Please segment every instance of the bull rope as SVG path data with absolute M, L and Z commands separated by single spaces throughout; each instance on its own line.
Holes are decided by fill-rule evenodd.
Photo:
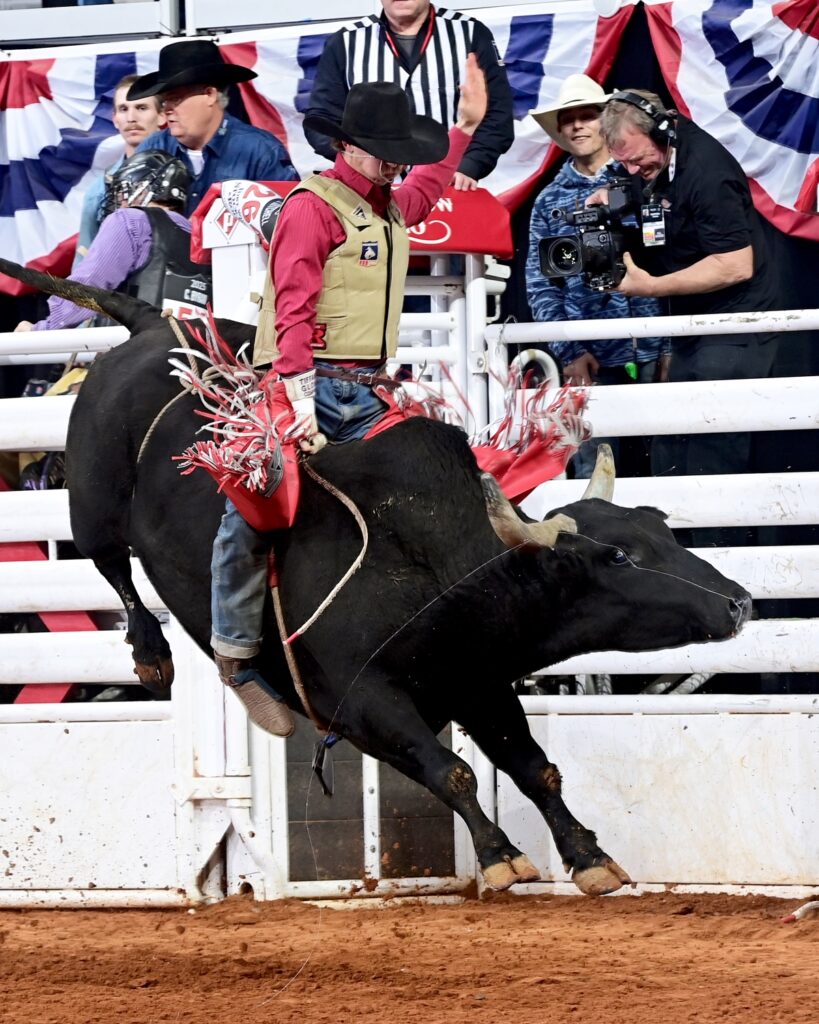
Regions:
M 137 457 L 136 464 L 140 464 L 145 450 L 155 430 L 167 411 L 181 398 L 191 393 L 192 387 L 189 383 L 186 387 L 185 380 L 180 379 L 181 391 L 167 402 L 157 414 L 151 424 L 141 444 Z M 181 345 L 185 349 L 188 362 L 195 377 L 202 377 L 192 351 L 191 347 L 180 326 L 178 321 L 172 314 L 164 312 L 161 315 L 167 319 L 174 334 Z
M 345 573 L 305 622 L 296 630 L 288 636 L 279 592 L 277 571 L 271 584 L 271 589 L 279 634 L 294 687 L 307 715 L 319 733 L 327 735 L 330 731 L 318 718 L 308 698 L 292 647 L 292 642 L 303 635 L 327 609 L 362 564 L 368 548 L 369 537 L 367 524 L 356 504 L 345 494 L 314 470 L 305 458 L 301 464 L 306 474 L 347 508 L 355 520 L 362 537 L 362 548 Z
M 293 633 L 288 635 L 277 581 L 271 584 L 271 589 L 278 629 L 294 687 L 308 717 L 319 732 L 326 735 L 328 730 L 319 719 L 311 705 L 291 646 L 293 641 L 303 635 L 327 609 L 363 562 L 368 546 L 369 538 L 367 525 L 359 509 L 351 499 L 310 467 L 306 459 L 301 462 L 302 467 L 310 477 L 348 509 L 358 525 L 362 538 L 362 548 L 345 573 L 306 621 Z M 175 336 L 184 350 L 193 376 L 201 380 L 206 380 L 212 367 L 201 373 L 189 343 L 176 318 L 170 313 L 164 313 Z M 157 414 L 150 426 L 141 444 L 137 458 L 138 465 L 161 419 L 176 401 L 193 390 L 192 385 L 187 383 L 180 376 L 181 390 Z

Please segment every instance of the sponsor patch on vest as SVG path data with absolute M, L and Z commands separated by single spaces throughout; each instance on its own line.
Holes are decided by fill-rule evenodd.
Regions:
M 378 260 L 379 247 L 378 242 L 366 242 L 362 244 L 359 262 L 360 266 L 370 266 L 375 264 Z
M 313 335 L 311 339 L 311 348 L 319 350 L 326 350 L 327 346 L 326 336 L 327 328 L 327 324 L 316 323 L 314 328 Z

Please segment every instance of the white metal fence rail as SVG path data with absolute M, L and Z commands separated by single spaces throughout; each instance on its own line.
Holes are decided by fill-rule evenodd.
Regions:
M 33 851 L 0 885 L 0 902 L 14 905 L 49 902 L 76 903 L 177 902 L 248 883 L 262 896 L 347 894 L 355 880 L 290 882 L 283 743 L 248 729 L 238 702 L 224 694 L 207 659 L 171 625 L 177 680 L 171 705 L 136 702 L 123 705 L 0 706 L 0 738 L 11 755 L 0 770 L 0 788 L 20 801 L 12 809 L 16 847 Z M 703 430 L 804 429 L 817 426 L 810 378 L 706 385 L 640 385 L 639 424 L 631 388 L 594 389 L 588 412 L 599 433 L 609 435 Z M 670 513 L 670 526 L 816 523 L 819 500 L 819 473 L 782 473 L 757 476 L 618 481 L 616 497 L 621 504 L 654 503 Z M 754 621 L 734 642 L 635 656 L 606 653 L 570 660 L 553 672 L 811 671 L 819 668 L 817 619 Z M 401 321 L 404 332 L 432 328 L 448 332 L 445 346 L 402 347 L 398 358 L 417 364 L 441 355 L 455 367 L 454 379 L 470 402 L 482 382 L 492 409 L 492 386 L 486 391 L 488 363 L 499 360 L 500 343 L 516 340 L 512 327 L 488 329 L 490 359 L 482 339 L 486 286 L 476 257 L 462 286 L 447 279 L 427 282 L 446 308 Z M 135 683 L 121 631 L 89 633 L 0 635 L 0 683 L 59 680 Z M 87 562 L 0 563 L 0 611 L 113 609 L 117 599 Z M 760 598 L 816 597 L 819 589 L 819 548 L 805 547 L 709 550 L 701 553 Z M 374 763 L 365 760 L 363 769 L 364 861 L 375 882 L 374 895 L 407 891 L 448 892 L 463 886 L 474 871 L 465 829 L 456 824 L 455 876 L 444 879 L 386 881 L 379 878 L 378 787 Z M 0 449 L 36 451 L 62 448 L 72 397 L 0 401 Z M 29 540 L 52 542 L 70 537 L 66 492 L 0 493 L 0 543 Z M 607 731 L 615 737 L 626 712 L 648 713 L 644 699 L 588 698 L 560 705 L 561 717 L 547 697 L 526 700 L 536 731 L 546 726 L 550 744 L 565 724 L 567 738 L 577 717 L 614 712 Z M 484 783 L 484 801 L 525 847 L 543 842 L 516 798 L 494 772 L 465 739 L 458 739 Z M 0 336 L 4 358 L 15 359 L 32 340 L 56 356 L 63 345 L 93 349 L 123 340 L 117 328 L 107 334 L 72 332 L 70 338 Z M 752 705 L 763 748 L 788 738 L 770 727 L 792 713 L 808 719 L 814 700 L 783 697 Z M 711 756 L 722 747 L 721 723 L 728 713 L 716 698 L 687 698 L 685 713 L 710 716 Z M 539 512 L 575 500 L 581 485 L 554 480 L 530 498 L 529 508 Z M 802 861 L 779 876 L 767 868 L 729 883 L 801 885 L 809 875 Z M 43 836 L 78 800 L 83 793 L 82 830 L 60 832 L 62 851 Z M 150 767 L 140 778 L 136 815 L 131 768 L 120 772 L 122 751 L 138 760 L 150 751 Z M 815 756 L 816 728 L 803 726 L 798 739 L 810 765 Z M 78 866 L 73 875 L 54 873 L 51 859 L 65 853 Z M 782 319 L 784 329 L 802 329 L 816 313 Z M 799 834 L 808 845 L 816 835 L 811 818 Z M 139 585 L 150 606 L 160 603 L 142 578 Z M 651 335 L 664 333 L 662 326 L 645 322 L 640 329 Z M 546 878 L 561 877 L 545 852 Z M 661 705 L 664 713 L 681 711 L 673 702 Z

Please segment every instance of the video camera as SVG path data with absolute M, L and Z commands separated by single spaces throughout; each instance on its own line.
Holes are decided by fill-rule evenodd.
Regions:
M 562 222 L 576 228 L 576 233 L 544 237 L 539 243 L 540 272 L 547 278 L 561 279 L 583 273 L 587 287 L 593 290 L 603 291 L 615 288 L 625 275 L 625 266 L 622 257 L 628 247 L 621 217 L 632 208 L 631 182 L 627 179 L 615 178 L 608 184 L 608 204 L 575 209 L 555 208 L 549 214 L 556 224 Z

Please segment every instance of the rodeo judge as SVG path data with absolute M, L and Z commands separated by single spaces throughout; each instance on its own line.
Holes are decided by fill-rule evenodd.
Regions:
M 290 433 L 308 453 L 326 443 L 343 443 L 364 437 L 388 408 L 372 388 L 394 383 L 383 375 L 386 360 L 395 353 L 409 250 L 408 227 L 423 221 L 448 184 L 487 108 L 486 82 L 474 54 L 469 55 L 460 92 L 457 124 L 448 132 L 432 118 L 412 114 L 406 93 L 392 82 L 357 84 L 349 91 L 340 124 L 318 116 L 306 118 L 306 125 L 333 137 L 337 154 L 333 168 L 305 180 L 285 199 L 271 242 L 269 268 L 254 351 L 254 364 L 283 382 L 297 420 Z M 221 680 L 235 690 L 255 723 L 272 734 L 287 736 L 296 728 L 291 710 L 251 663 L 261 647 L 262 616 L 267 584 L 268 537 L 252 528 L 228 500 L 212 556 L 212 645 Z M 241 217 L 241 182 L 229 182 L 222 188 L 227 207 Z M 393 183 L 409 163 L 414 167 L 402 185 L 393 191 Z M 263 236 L 262 210 L 254 226 Z
M 487 111 L 456 168 L 451 183 L 456 190 L 474 190 L 493 170 L 514 141 L 513 98 L 505 67 L 492 34 L 482 22 L 458 11 L 437 8 L 428 0 L 381 0 L 381 13 L 357 18 L 327 38 L 315 75 L 304 122 L 305 138 L 317 153 L 333 161 L 333 136 L 325 126 L 339 121 L 348 92 L 354 85 L 381 79 L 402 84 L 413 110 L 425 111 L 448 128 L 456 115 L 460 81 L 458 72 L 466 54 L 473 52 L 487 79 Z

